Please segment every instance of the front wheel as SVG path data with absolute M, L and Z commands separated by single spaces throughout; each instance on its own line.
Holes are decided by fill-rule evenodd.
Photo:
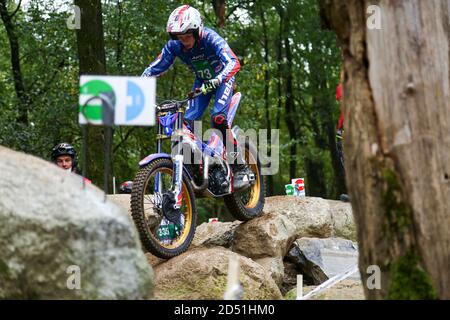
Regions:
M 255 176 L 255 180 L 252 186 L 247 190 L 235 192 L 232 194 L 224 197 L 224 201 L 226 206 L 232 215 L 237 219 L 243 221 L 247 221 L 262 215 L 265 201 L 265 186 L 264 179 L 261 173 L 261 166 L 256 149 L 253 144 L 246 142 L 244 149 L 245 160 Z
M 196 212 L 194 194 L 189 178 L 183 171 L 182 194 L 182 205 L 179 212 L 180 213 L 178 223 L 172 222 L 168 219 L 169 215 L 163 213 L 163 208 L 167 208 L 165 202 L 165 198 L 172 188 L 172 182 L 173 164 L 170 159 L 162 159 L 160 158 L 153 161 L 143 168 L 139 170 L 134 180 L 131 195 L 131 207 L 132 217 L 134 221 L 144 248 L 156 256 L 164 259 L 168 259 L 181 254 L 187 250 L 193 239 L 196 226 Z

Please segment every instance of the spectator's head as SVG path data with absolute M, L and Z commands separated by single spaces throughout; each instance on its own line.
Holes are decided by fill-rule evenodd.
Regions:
M 186 49 L 191 49 L 195 43 L 195 41 L 201 38 L 203 29 L 203 24 L 201 16 L 198 10 L 188 5 L 184 5 L 175 9 L 168 18 L 166 30 L 169 34 L 172 39 L 181 41 L 183 45 Z
M 75 171 L 77 164 L 77 154 L 73 146 L 67 143 L 60 143 L 53 148 L 51 154 L 51 158 L 54 163 L 60 167 L 66 170 Z

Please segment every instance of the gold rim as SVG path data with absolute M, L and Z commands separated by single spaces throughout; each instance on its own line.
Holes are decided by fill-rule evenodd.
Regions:
M 165 244 L 161 243 L 155 234 L 151 231 L 150 232 L 155 239 L 160 243 L 160 245 L 168 249 L 173 249 L 178 247 L 185 241 L 188 236 L 192 224 L 193 218 L 193 212 L 192 203 L 186 185 L 183 180 L 182 185 L 182 203 L 181 212 L 184 216 L 184 224 L 182 232 L 180 236 L 174 240 L 171 244 Z M 167 168 L 163 168 L 154 172 L 155 175 L 157 172 L 164 173 L 168 173 L 172 178 L 172 169 Z M 147 190 L 148 185 L 148 181 L 145 190 Z M 160 226 L 160 220 L 158 226 Z M 144 210 L 145 213 L 145 207 Z
M 250 190 L 250 192 L 249 199 L 245 205 L 246 208 L 249 209 L 255 208 L 258 203 L 260 196 L 260 178 L 259 171 L 256 159 L 254 157 L 247 147 L 245 150 L 245 158 L 251 169 L 255 175 L 256 176 L 254 184 Z

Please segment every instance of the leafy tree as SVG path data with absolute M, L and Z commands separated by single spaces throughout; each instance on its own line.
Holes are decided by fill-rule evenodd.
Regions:
M 241 69 L 236 78 L 236 90 L 243 94 L 235 121 L 242 129 L 280 129 L 280 170 L 277 175 L 266 177 L 269 195 L 284 194 L 284 186 L 292 177 L 306 177 L 308 195 L 335 198 L 345 188 L 342 176 L 336 165 L 334 135 L 339 109 L 333 97 L 341 65 L 341 56 L 334 33 L 320 30 L 319 8 L 315 0 L 251 1 L 230 0 L 226 1 L 193 1 L 192 5 L 202 13 L 206 25 L 217 30 L 228 42 L 241 62 Z M 12 68 L 9 40 L 4 24 L 0 24 L 0 138 L 0 144 L 48 159 L 51 147 L 61 141 L 71 142 L 81 154 L 82 132 L 78 122 L 78 109 L 79 73 L 85 71 L 79 62 L 77 31 L 67 28 L 67 20 L 72 14 L 73 0 L 49 1 L 31 0 L 28 5 L 19 9 L 12 19 L 17 37 L 23 85 L 27 94 L 27 125 L 19 121 L 20 102 L 17 96 Z M 143 0 L 139 1 L 103 0 L 101 5 L 104 45 L 104 65 L 95 72 L 116 75 L 140 76 L 147 65 L 155 59 L 168 39 L 165 29 L 167 18 L 174 8 L 181 5 L 182 1 Z M 113 162 L 112 175 L 116 177 L 116 188 L 121 182 L 133 179 L 139 160 L 155 151 L 155 128 L 133 127 L 114 127 L 112 155 Z M 171 70 L 158 79 L 157 100 L 181 97 L 191 90 L 194 75 L 177 59 Z M 94 144 L 90 139 L 89 146 L 99 148 L 91 153 L 88 168 L 95 170 L 87 176 L 103 188 L 103 148 L 101 143 Z M 222 202 L 211 199 L 200 199 L 200 221 L 219 213 L 228 219 Z M 13 1 L 2 0 L 11 15 L 17 8 Z M 210 123 L 207 110 L 203 122 L 203 128 L 210 128 Z M 93 31 L 91 24 L 82 22 L 82 28 Z M 102 141 L 104 137 L 98 136 L 94 141 Z

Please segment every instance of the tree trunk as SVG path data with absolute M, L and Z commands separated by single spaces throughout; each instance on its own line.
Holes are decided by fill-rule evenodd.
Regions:
M 306 189 L 308 193 L 308 196 L 317 197 L 327 198 L 327 188 L 324 179 L 325 175 L 324 168 L 322 161 L 309 157 L 304 159 L 305 164 L 304 164 L 307 177 L 306 184 Z
M 265 15 L 264 11 L 260 11 L 260 15 L 262 23 L 263 29 L 264 56 L 265 67 L 264 74 L 264 94 L 265 108 L 266 128 L 268 131 L 268 141 L 272 142 L 271 131 L 270 104 L 269 93 L 270 78 L 269 67 L 269 45 L 267 27 Z M 266 179 L 267 179 L 267 196 L 274 195 L 274 182 L 273 175 L 268 175 Z M 268 144 L 268 157 L 271 158 L 271 150 L 270 148 L 271 144 Z
M 276 57 L 277 61 L 277 89 L 278 101 L 276 117 L 276 128 L 280 128 L 281 123 L 282 103 L 282 78 L 283 74 L 282 65 L 282 44 L 283 22 L 282 13 L 283 12 L 279 11 L 280 20 L 279 21 L 279 33 L 277 43 Z
M 102 20 L 101 0 L 75 0 L 75 5 L 79 6 L 81 11 L 81 28 L 76 31 L 79 61 L 79 74 L 83 75 L 87 74 L 100 75 L 106 74 L 106 64 L 104 38 Z M 103 187 L 104 183 L 104 175 L 105 151 L 104 147 L 105 143 L 105 131 L 102 127 L 88 126 L 87 142 L 88 146 L 87 157 L 87 177 L 99 186 Z M 112 178 L 108 176 L 108 191 L 110 191 Z
M 117 22 L 116 41 L 116 65 L 119 76 L 123 74 L 123 72 L 122 51 L 123 47 L 122 30 L 122 13 L 123 9 L 122 6 L 122 2 L 121 0 L 117 0 L 117 9 L 116 18 Z
M 328 190 L 325 175 L 325 162 L 322 156 L 317 156 L 314 152 L 310 152 L 305 159 L 305 168 L 307 177 L 307 181 L 306 181 L 308 193 L 311 196 L 326 198 L 328 197 Z M 325 150 L 328 146 L 324 131 L 322 120 L 314 111 L 310 120 L 313 132 L 315 132 L 314 139 L 315 146 L 320 150 Z M 321 90 L 320 81 L 315 80 L 311 80 L 313 85 L 315 86 L 319 92 L 312 97 L 312 109 L 321 112 L 326 108 L 326 95 L 320 93 Z M 314 70 L 312 66 L 310 71 L 314 74 Z M 314 149 L 311 145 L 310 149 Z
M 325 67 L 327 62 L 322 57 L 320 50 L 318 50 L 315 57 L 310 60 L 309 63 L 312 76 L 311 79 L 311 86 L 315 89 L 313 99 L 313 108 L 314 112 L 310 120 L 315 133 L 314 138 L 316 146 L 321 149 L 330 151 L 332 165 L 334 176 L 334 185 L 327 188 L 324 175 L 318 178 L 317 183 L 323 185 L 315 188 L 321 190 L 327 190 L 326 194 L 316 195 L 323 197 L 339 194 L 346 193 L 344 171 L 337 151 L 336 138 L 336 131 L 337 123 L 331 115 L 334 113 L 335 109 L 334 95 L 330 98 L 328 86 L 328 72 Z M 321 157 L 317 162 L 318 169 L 324 172 L 324 161 Z M 309 183 L 311 183 L 311 177 L 308 176 Z
M 327 136 L 328 148 L 330 150 L 331 156 L 332 165 L 334 174 L 335 192 L 339 195 L 347 192 L 345 181 L 345 174 L 344 169 L 340 160 L 337 148 L 336 135 L 336 131 L 337 127 L 336 123 L 330 121 L 326 123 L 326 132 Z
M 281 5 L 277 5 L 277 9 L 280 19 L 284 22 L 281 36 L 282 36 L 282 45 L 284 45 L 285 51 L 285 56 L 284 54 L 285 61 L 279 60 L 283 67 L 282 70 L 286 84 L 285 93 L 285 120 L 288 130 L 291 142 L 290 149 L 289 172 L 290 178 L 295 178 L 297 173 L 296 167 L 297 145 L 297 137 L 301 134 L 298 132 L 297 117 L 295 110 L 293 91 L 293 87 L 292 64 L 291 66 L 292 58 L 291 47 L 289 42 L 290 12 L 288 8 L 285 8 Z M 283 55 L 281 55 L 281 59 L 283 59 Z
M 298 124 L 298 116 L 296 112 L 295 107 L 293 85 L 292 57 L 291 48 L 288 35 L 289 29 L 290 14 L 287 9 L 287 23 L 285 24 L 284 43 L 286 55 L 286 74 L 285 72 L 286 80 L 286 96 L 285 109 L 286 107 L 285 119 L 287 124 L 290 137 L 292 144 L 290 148 L 290 161 L 289 165 L 291 178 L 295 178 L 297 175 L 297 155 L 298 137 L 301 135 Z
M 431 298 L 450 299 L 450 161 L 450 97 L 449 74 L 450 1 L 393 1 L 321 0 L 322 9 L 328 23 L 336 32 L 343 47 L 345 63 L 345 74 L 343 102 L 345 113 L 346 129 L 344 138 L 346 177 L 357 227 L 360 252 L 359 266 L 364 284 L 368 278 L 367 266 L 378 265 L 381 270 L 381 290 L 370 290 L 364 285 L 367 298 L 398 299 Z M 366 27 L 366 13 L 368 6 L 376 3 L 381 9 L 381 29 L 370 29 Z
M 223 28 L 225 21 L 225 13 L 226 9 L 225 0 L 212 0 L 212 3 L 215 14 L 217 18 L 217 23 L 220 28 Z
M 18 111 L 17 122 L 28 126 L 28 114 L 29 100 L 26 93 L 21 70 L 19 44 L 16 32 L 14 23 L 12 21 L 13 16 L 16 14 L 20 6 L 19 2 L 18 7 L 14 13 L 10 14 L 7 9 L 7 0 L 0 0 L 0 14 L 6 30 L 10 46 L 11 56 L 11 66 L 16 94 L 18 99 Z

